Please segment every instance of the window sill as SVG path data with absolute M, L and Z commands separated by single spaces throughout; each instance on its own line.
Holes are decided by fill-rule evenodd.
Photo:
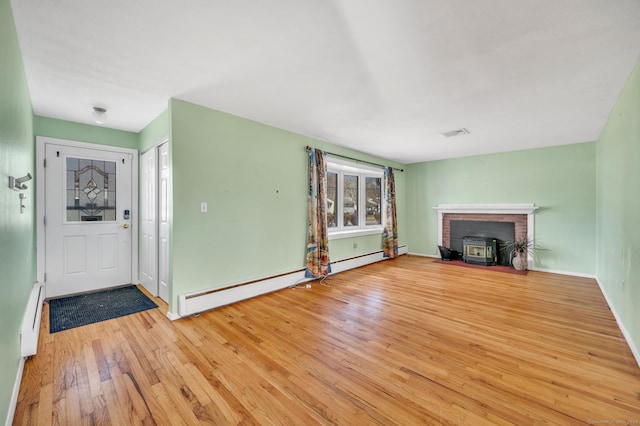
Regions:
M 380 234 L 380 236 L 383 232 L 383 228 L 371 228 L 367 229 L 348 230 L 329 232 L 328 236 L 329 240 L 333 240 L 340 239 L 356 237 L 371 235 Z

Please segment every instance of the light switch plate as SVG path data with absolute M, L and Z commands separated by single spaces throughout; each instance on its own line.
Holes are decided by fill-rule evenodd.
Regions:
M 208 206 L 206 202 L 202 202 L 200 208 L 200 212 L 205 213 L 208 211 Z

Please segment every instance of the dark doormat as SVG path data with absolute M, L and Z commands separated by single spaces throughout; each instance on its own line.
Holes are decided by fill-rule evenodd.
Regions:
M 49 301 L 50 333 L 54 333 L 135 313 L 154 308 L 158 306 L 134 285 L 123 287 L 51 300 Z

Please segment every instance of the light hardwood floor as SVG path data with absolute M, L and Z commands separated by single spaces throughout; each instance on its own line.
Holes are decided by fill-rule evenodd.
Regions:
M 165 316 L 168 306 L 121 318 L 49 335 L 47 305 L 44 311 L 38 354 L 26 362 L 14 424 L 111 424 L 116 425 L 141 424 L 174 425 L 183 424 L 378 424 L 387 425 L 440 424 L 471 425 L 494 424 L 640 424 L 640 371 L 594 280 L 533 272 L 523 276 L 435 263 L 433 259 L 406 256 L 331 276 L 326 281 L 330 288 L 314 283 L 312 289 L 287 289 L 171 323 Z

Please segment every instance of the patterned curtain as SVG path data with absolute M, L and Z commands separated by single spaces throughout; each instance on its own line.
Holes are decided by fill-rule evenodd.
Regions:
M 306 259 L 306 269 L 305 276 L 308 278 L 320 278 L 325 277 L 331 272 L 329 256 L 328 235 L 326 201 L 326 168 L 323 151 L 316 149 L 309 149 L 309 182 L 308 205 L 309 212 L 308 235 Z
M 386 207 L 383 236 L 383 256 L 389 258 L 394 258 L 398 256 L 398 236 L 396 210 L 396 203 L 395 182 L 393 170 L 391 167 L 385 167 L 385 175 L 384 198 Z

